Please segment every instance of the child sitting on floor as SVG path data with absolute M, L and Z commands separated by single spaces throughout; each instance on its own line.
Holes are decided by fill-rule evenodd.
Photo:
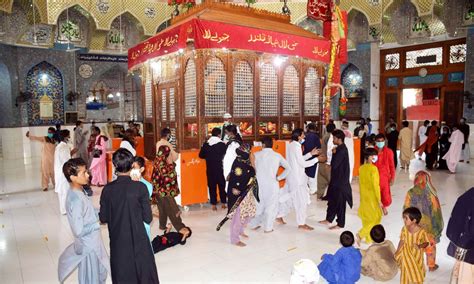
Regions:
M 354 241 L 354 235 L 349 231 L 344 231 L 340 236 L 340 242 L 343 247 L 338 250 L 335 255 L 329 254 L 324 254 L 322 257 L 322 261 L 318 267 L 321 276 L 330 283 L 339 284 L 344 284 L 355 283 L 360 279 L 361 265 L 361 253 L 357 249 L 353 247 Z
M 403 220 L 405 225 L 401 232 L 398 248 L 395 254 L 395 258 L 401 270 L 400 284 L 417 283 L 423 283 L 425 276 L 425 269 L 423 261 L 424 251 L 428 246 L 430 240 L 428 234 L 419 224 L 422 217 L 420 210 L 414 207 L 408 207 L 403 212 Z
M 192 233 L 191 229 L 188 227 L 184 227 L 177 232 L 170 232 L 173 225 L 168 224 L 165 230 L 163 235 L 158 235 L 154 238 L 152 242 L 153 252 L 156 253 L 158 252 L 174 246 L 178 244 L 184 245 L 189 237 L 191 237 Z
M 390 241 L 385 239 L 385 231 L 383 226 L 379 224 L 373 227 L 370 232 L 370 236 L 374 243 L 366 250 L 361 250 L 362 258 L 361 273 L 366 276 L 370 277 L 377 281 L 387 281 L 393 279 L 398 272 L 398 267 L 394 257 L 395 251 L 394 244 Z

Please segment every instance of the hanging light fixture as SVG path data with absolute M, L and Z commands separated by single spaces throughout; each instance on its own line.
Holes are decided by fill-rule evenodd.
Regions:
M 291 12 L 288 6 L 287 5 L 287 0 L 284 0 L 284 4 L 282 8 L 282 13 L 286 15 L 291 15 Z

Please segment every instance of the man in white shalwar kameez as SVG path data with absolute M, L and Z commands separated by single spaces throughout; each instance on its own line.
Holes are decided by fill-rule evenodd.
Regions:
M 287 161 L 278 153 L 272 150 L 273 142 L 270 137 L 265 137 L 263 140 L 263 147 L 262 151 L 255 153 L 255 160 L 256 174 L 259 187 L 259 197 L 260 201 L 257 205 L 257 209 L 256 216 L 250 221 L 250 227 L 256 229 L 263 225 L 265 234 L 273 231 L 273 225 L 278 213 L 279 205 L 279 192 L 280 190 L 279 181 L 285 179 L 291 169 Z M 286 169 L 279 175 L 277 174 L 280 167 Z
M 454 130 L 449 139 L 449 141 L 451 144 L 448 151 L 444 157 L 441 157 L 446 161 L 449 171 L 454 174 L 456 169 L 457 164 L 461 158 L 462 152 L 462 146 L 464 143 L 464 135 L 456 126 L 452 128 Z
M 58 195 L 60 212 L 62 215 L 66 215 L 66 201 L 67 193 L 70 187 L 69 183 L 64 175 L 63 170 L 63 165 L 70 159 L 72 154 L 74 154 L 75 150 L 71 151 L 70 147 L 67 143 L 70 138 L 70 134 L 69 130 L 65 129 L 60 131 L 61 139 L 60 143 L 56 147 L 54 157 L 54 169 L 55 187 L 55 191 Z
M 312 230 L 314 229 L 306 224 L 307 211 L 307 207 L 310 203 L 310 194 L 307 180 L 308 178 L 305 172 L 305 168 L 310 167 L 318 163 L 318 159 L 312 159 L 314 156 L 319 155 L 320 150 L 315 149 L 303 156 L 301 143 L 304 143 L 305 135 L 303 129 L 295 129 L 292 133 L 292 141 L 288 146 L 288 155 L 287 160 L 290 166 L 291 171 L 286 180 L 288 184 L 288 188 L 291 195 L 292 202 L 295 209 L 297 225 L 299 229 L 308 230 Z

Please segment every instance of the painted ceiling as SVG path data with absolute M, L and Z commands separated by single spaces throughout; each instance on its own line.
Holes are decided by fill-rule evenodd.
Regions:
M 79 48 L 86 48 L 92 51 L 124 52 L 129 47 L 154 34 L 165 26 L 174 9 L 164 1 L 158 0 L 0 0 L 0 42 L 25 45 L 40 45 L 51 48 L 68 42 Z M 474 24 L 474 18 L 467 22 L 464 16 L 473 8 L 470 0 L 340 0 L 341 8 L 349 12 L 349 46 L 354 47 L 361 42 L 378 41 L 389 43 L 409 44 L 417 41 L 421 38 L 446 37 L 462 36 L 466 31 L 465 25 Z M 292 22 L 316 33 L 321 33 L 321 24 L 306 18 L 306 1 L 289 1 L 288 5 L 290 9 Z M 274 0 L 258 1 L 252 7 L 280 13 L 284 3 Z M 233 2 L 245 4 L 243 0 Z

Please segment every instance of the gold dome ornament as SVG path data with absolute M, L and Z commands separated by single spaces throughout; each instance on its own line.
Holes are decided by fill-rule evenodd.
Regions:
M 234 171 L 235 175 L 237 176 L 241 176 L 243 172 L 241 168 L 239 167 L 237 167 Z

